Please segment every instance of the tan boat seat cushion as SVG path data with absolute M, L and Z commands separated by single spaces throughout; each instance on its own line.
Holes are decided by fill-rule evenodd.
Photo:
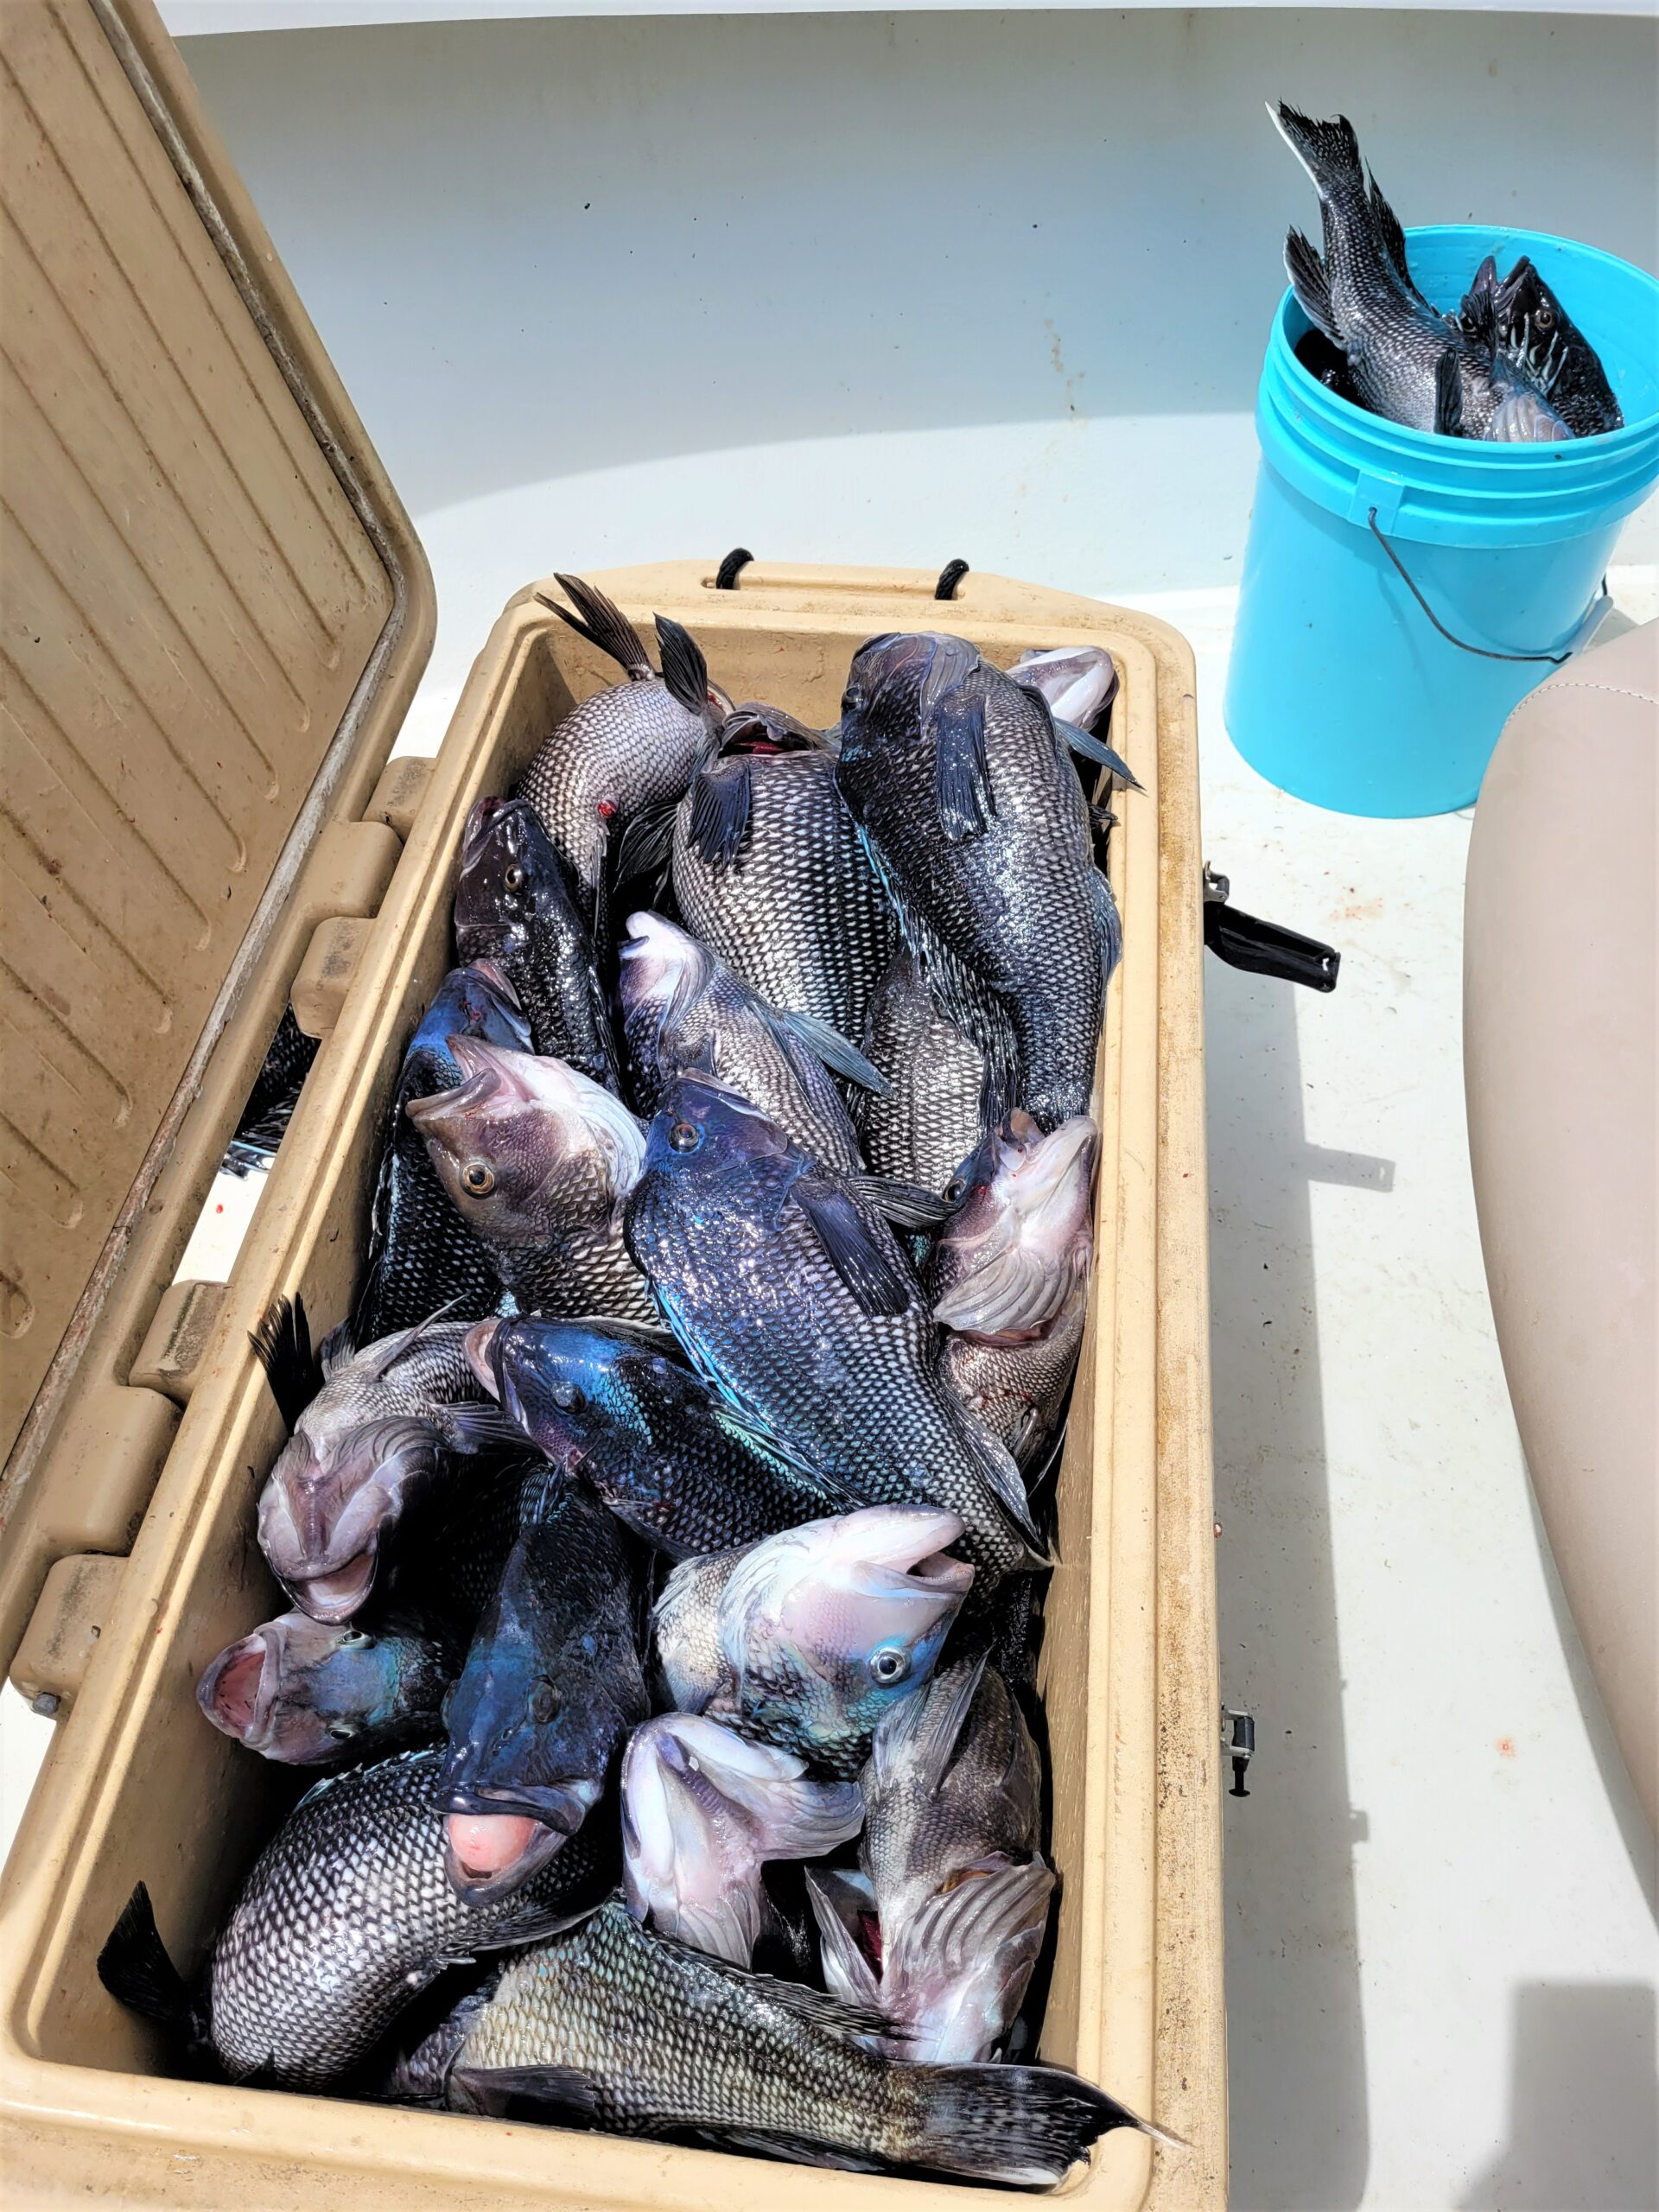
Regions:
M 1482 1241 L 1499 1343 L 1525 1454 L 1566 1593 L 1639 1796 L 1659 1832 L 1659 1478 L 1656 1460 L 1656 862 L 1659 856 L 1655 753 L 1659 751 L 1659 624 L 1648 624 L 1582 656 L 1549 678 L 1512 713 L 1491 763 L 1477 808 L 1466 880 L 1464 1052 L 1471 1149 Z

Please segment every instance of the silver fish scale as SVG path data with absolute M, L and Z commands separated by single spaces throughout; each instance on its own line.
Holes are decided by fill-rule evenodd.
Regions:
M 824 1065 L 801 1045 L 787 1048 L 741 983 L 716 970 L 696 1001 L 677 1022 L 672 1038 L 658 1041 L 659 1013 L 654 1005 L 641 1007 L 639 1021 L 627 1024 L 629 1044 L 638 1077 L 637 1106 L 643 1118 L 654 1115 L 665 1084 L 697 1062 L 700 1047 L 711 1047 L 713 1072 L 722 1084 L 766 1114 L 790 1140 L 823 1165 L 842 1173 L 858 1173 L 864 1165 L 855 1130 L 834 1080 Z
M 590 892 L 600 883 L 607 841 L 639 813 L 677 800 L 687 790 L 699 760 L 711 742 L 705 723 L 675 701 L 659 677 L 619 684 L 594 695 L 574 709 L 538 749 L 519 780 L 515 795 L 527 798 L 555 846 Z
M 799 753 L 749 756 L 751 818 L 745 846 L 734 863 L 722 869 L 711 868 L 689 842 L 690 802 L 681 803 L 674 824 L 672 886 L 687 928 L 776 1006 L 820 1018 L 855 1045 L 863 1034 L 871 999 L 897 937 L 893 917 L 834 785 L 834 763 L 827 753 Z
M 939 1370 L 949 1388 L 1004 1446 L 1025 1459 L 1052 1432 L 1064 1394 L 1076 1366 L 1084 1330 L 1086 1300 L 1078 1299 L 1039 1340 L 1013 1346 L 989 1346 L 947 1332 Z
M 855 1101 L 855 1119 L 871 1172 L 942 1192 L 981 1141 L 985 1058 L 969 1036 L 946 1017 L 927 985 L 913 954 L 903 948 L 894 955 L 874 996 L 864 1039 L 865 1053 L 891 1087 L 886 1095 L 861 1091 Z
M 461 1344 L 470 1324 L 465 1321 L 437 1321 L 423 1325 L 409 1348 L 379 1371 L 396 1340 L 384 1338 L 335 1366 L 320 1392 L 300 1417 L 296 1432 L 319 1444 L 346 1429 L 362 1427 L 392 1416 L 431 1421 L 437 1409 L 452 1403 L 481 1403 L 487 1397 L 467 1361 Z
M 995 1502 L 972 1446 L 970 1422 L 934 1371 L 939 1334 L 918 1292 L 900 1315 L 864 1314 L 836 1274 L 799 1205 L 787 1202 L 775 1228 L 747 1206 L 741 1192 L 679 1197 L 671 1179 L 649 1172 L 637 1188 L 630 1216 L 630 1239 L 658 1288 L 671 1325 L 709 1380 L 780 1444 L 819 1473 L 838 1478 L 862 1503 L 930 1503 L 957 1513 L 964 1523 L 963 1554 L 990 1575 L 1013 1571 L 1027 1552 Z M 859 1207 L 875 1239 L 902 1268 L 906 1263 L 887 1224 Z
M 891 1945 L 901 1923 L 936 1893 L 948 1877 L 995 1853 L 1017 1860 L 1035 1853 L 1040 1839 L 1041 1765 L 1027 1727 L 998 1673 L 984 1669 L 946 1770 L 935 1789 L 925 1777 L 918 1759 L 900 1748 L 880 1778 L 874 1761 L 862 1777 L 868 1818 L 860 1857 L 873 1882 L 884 1934 Z M 950 1686 L 950 1676 L 935 1676 L 923 1717 L 930 1717 Z
M 837 2024 L 830 2002 L 802 1988 L 779 1999 L 765 1977 L 742 1975 L 639 1927 L 620 1902 L 611 1902 L 578 1927 L 512 1961 L 492 1999 L 480 2009 L 456 2059 L 459 2069 L 564 2068 L 580 2075 L 592 2095 L 597 2124 L 613 2132 L 647 2133 L 667 2127 L 697 2127 L 805 2140 L 868 2155 L 902 2159 L 921 2147 L 923 2074 L 909 2082 L 889 2062 L 861 2049 Z
M 628 1255 L 619 1220 L 596 1229 L 588 1224 L 550 1224 L 545 1239 L 532 1247 L 486 1244 L 504 1287 L 511 1291 L 521 1311 L 552 1318 L 598 1317 L 656 1323 L 660 1320 L 646 1281 Z
M 236 2079 L 264 2070 L 293 2087 L 337 2079 L 363 2056 L 404 2005 L 448 1962 L 543 1933 L 556 1922 L 558 1904 L 594 1879 L 597 1846 L 581 1832 L 519 1891 L 484 1904 L 469 1904 L 456 1895 L 444 1872 L 442 1816 L 430 1808 L 443 1751 L 427 1748 L 325 1781 L 302 1800 L 256 1865 L 213 1950 L 210 1973 L 212 2040 L 219 2056 Z
M 925 957 L 934 944 L 995 1005 L 1013 1034 L 1015 1098 L 1046 1130 L 1089 1109 L 1103 1005 L 1103 940 L 1088 808 L 1077 776 L 1059 747 L 1046 706 L 1021 687 L 988 671 L 983 734 L 994 811 L 979 835 L 954 844 L 945 837 L 934 805 L 937 746 L 928 731 L 901 752 L 880 742 L 862 747 L 854 729 L 845 729 L 838 775 L 855 805 L 903 914 L 906 935 Z M 972 1020 L 971 1007 L 951 1007 L 964 1020 Z

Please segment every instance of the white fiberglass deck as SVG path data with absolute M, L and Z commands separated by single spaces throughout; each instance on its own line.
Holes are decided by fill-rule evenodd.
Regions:
M 1228 14 L 457 25 L 194 41 L 186 56 L 433 557 L 440 640 L 407 740 L 429 750 L 494 612 L 532 574 L 723 550 L 740 537 L 771 558 L 976 565 L 1151 607 L 1187 632 L 1199 654 L 1205 847 L 1242 906 L 1338 945 L 1343 977 L 1329 999 L 1207 965 L 1213 1325 L 1223 1697 L 1256 1714 L 1249 1797 L 1225 1806 L 1233 2199 L 1245 2212 L 1649 2212 L 1659 2202 L 1653 1858 L 1543 1549 L 1492 1337 L 1468 1176 L 1460 1066 L 1460 925 L 1467 820 L 1374 823 L 1317 812 L 1267 787 L 1229 746 L 1218 709 L 1254 460 L 1249 410 L 1286 221 L 1312 210 L 1259 105 L 1269 92 L 1348 108 L 1408 221 L 1498 216 L 1586 238 L 1654 265 L 1656 41 L 1636 22 L 1269 11 Z M 0 1697 L 1 1845 L 49 1730 Z M 190 1267 L 219 1266 L 255 1188 L 222 1185 Z M 1649 568 L 1614 577 L 1623 608 L 1656 611 Z M 1626 559 L 1651 559 L 1652 516 L 1626 539 Z

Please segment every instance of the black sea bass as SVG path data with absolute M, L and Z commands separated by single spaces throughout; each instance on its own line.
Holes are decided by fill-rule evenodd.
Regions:
M 970 643 L 944 634 L 876 637 L 855 655 L 844 700 L 837 781 L 899 912 L 902 926 L 947 1013 L 971 1032 L 1006 1088 L 1006 1105 L 1023 1107 L 1046 1129 L 1089 1109 L 1106 979 L 1116 962 L 1121 938 L 1110 887 L 1094 865 L 1089 804 L 1045 699 L 986 662 Z

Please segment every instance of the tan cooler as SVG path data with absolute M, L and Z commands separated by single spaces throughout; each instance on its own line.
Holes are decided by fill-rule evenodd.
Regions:
M 193 1692 L 204 1662 L 280 1605 L 254 1542 L 253 1501 L 280 1427 L 246 1335 L 275 1293 L 300 1291 L 319 1327 L 346 1313 L 364 1253 L 371 1169 L 400 1054 L 448 958 L 448 906 L 461 823 L 478 795 L 506 789 L 557 717 L 615 673 L 525 590 L 495 624 L 435 762 L 387 760 L 432 640 L 433 590 L 418 542 L 145 0 L 15 0 L 0 13 L 5 791 L 0 1339 L 3 1379 L 0 1652 L 25 1695 L 56 1702 L 56 1735 L 0 1889 L 0 2171 L 9 2207 L 108 2197 L 129 2205 L 707 2209 L 984 2207 L 998 2191 L 843 2174 L 618 2139 L 170 2078 L 163 2041 L 100 1988 L 94 1957 L 136 1881 L 148 1883 L 168 1945 L 193 1969 L 293 1782 L 204 1726 Z M 1224 2201 L 1225 2101 L 1193 674 L 1188 648 L 1161 625 L 1097 603 L 970 575 L 947 613 L 915 575 L 753 567 L 720 592 L 710 562 L 599 578 L 637 621 L 660 609 L 689 625 L 730 691 L 830 722 L 851 650 L 871 632 L 948 623 L 1004 664 L 1030 645 L 1105 645 L 1122 673 L 1114 735 L 1147 788 L 1122 803 L 1112 864 L 1128 950 L 1109 1000 L 1097 1111 L 1103 1138 L 1094 1303 L 1058 1491 L 1059 1546 L 1041 1666 L 1052 1751 L 1058 1945 L 1040 2053 L 1075 2066 L 1189 2141 L 1184 2152 L 1114 2133 L 1070 2189 L 1095 2209 Z M 175 1282 L 180 1257 L 272 1032 L 289 1001 L 323 1043 L 227 1286 Z

